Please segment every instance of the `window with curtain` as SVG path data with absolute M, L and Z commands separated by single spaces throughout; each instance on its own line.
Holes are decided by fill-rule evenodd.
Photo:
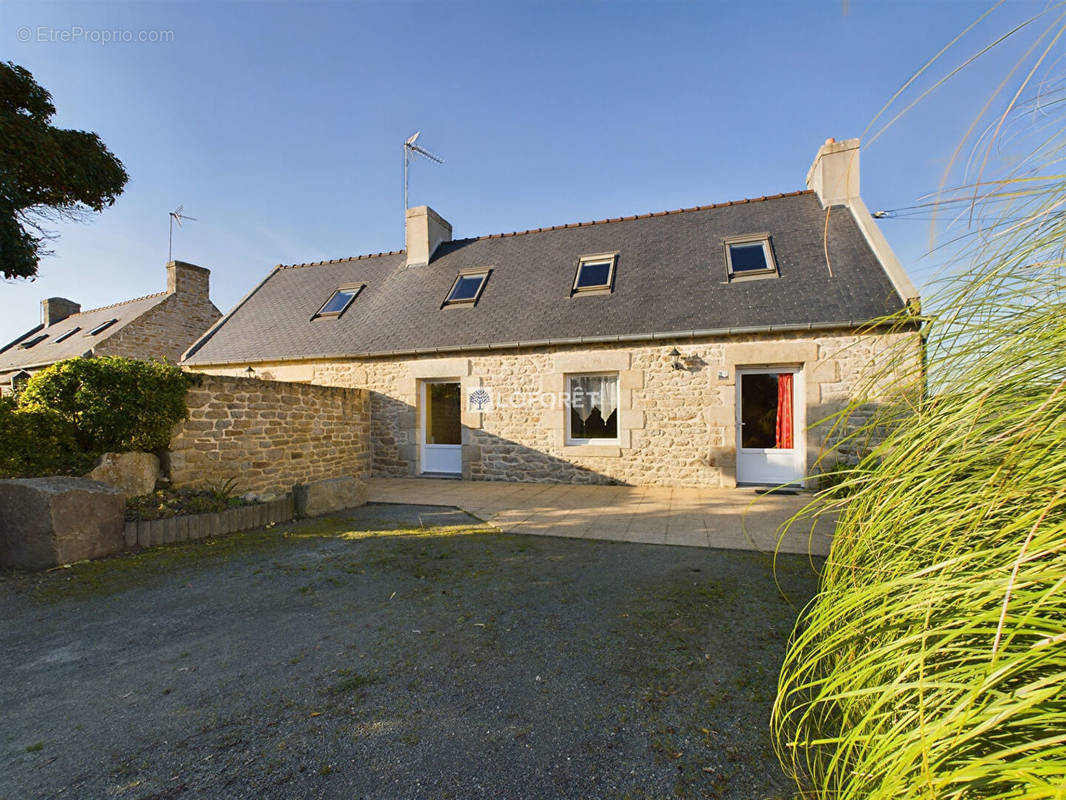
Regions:
M 742 375 L 741 393 L 742 447 L 750 449 L 792 449 L 794 445 L 794 373 L 762 374 L 756 373 Z
M 568 377 L 567 388 L 569 403 L 569 417 L 568 442 L 575 443 L 618 440 L 618 375 L 575 375 Z

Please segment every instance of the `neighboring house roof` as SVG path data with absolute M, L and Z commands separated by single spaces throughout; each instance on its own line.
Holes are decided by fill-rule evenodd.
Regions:
M 64 359 L 84 355 L 168 297 L 165 291 L 120 303 L 75 313 L 49 326 L 38 326 L 0 349 L 0 372 L 43 366 Z M 112 319 L 117 321 L 95 336 L 89 333 L 96 327 Z M 48 337 L 28 348 L 21 347 L 22 342 L 28 343 L 43 333 Z M 55 341 L 74 328 L 82 329 L 61 341 Z
M 667 212 L 452 241 L 441 244 L 428 265 L 407 267 L 402 252 L 275 268 L 266 279 L 185 354 L 186 363 L 203 364 L 378 355 L 556 343 L 610 338 L 635 339 L 664 334 L 775 328 L 853 326 L 900 311 L 905 304 L 846 206 L 834 206 L 828 216 L 813 191 L 802 192 Z M 732 237 L 769 232 L 779 278 L 728 282 L 723 240 Z M 578 260 L 585 255 L 618 252 L 613 293 L 571 296 Z M 492 272 L 476 305 L 441 307 L 460 270 L 491 266 Z M 366 286 L 341 316 L 312 318 L 338 287 L 353 284 Z

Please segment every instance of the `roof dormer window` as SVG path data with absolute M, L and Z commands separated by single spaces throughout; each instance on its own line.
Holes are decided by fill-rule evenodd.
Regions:
M 572 290 L 572 294 L 589 292 L 608 293 L 612 290 L 617 254 L 602 254 L 582 257 L 579 261 Z
M 62 334 L 55 339 L 53 343 L 59 343 L 64 341 L 68 339 L 81 330 L 81 327 L 75 327 L 70 330 Z
M 460 271 L 442 306 L 455 305 L 475 305 L 478 301 L 492 269 L 479 268 L 472 270 L 464 270 Z
M 348 308 L 359 293 L 364 288 L 365 284 L 356 284 L 338 287 L 312 318 L 327 317 L 340 317 Z
M 748 236 L 728 239 L 724 241 L 728 276 L 730 281 L 742 280 L 765 277 L 776 277 L 777 271 L 769 234 L 756 234 Z
M 88 335 L 95 336 L 107 329 L 117 322 L 117 319 L 111 319 L 98 325 L 89 331 Z
M 48 336 L 48 334 L 40 334 L 20 343 L 20 347 L 24 349 L 29 349 L 44 341 Z

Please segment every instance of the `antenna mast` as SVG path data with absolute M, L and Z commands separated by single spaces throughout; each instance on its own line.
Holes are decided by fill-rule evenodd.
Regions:
M 412 155 L 420 155 L 435 163 L 442 164 L 444 163 L 442 159 L 420 146 L 416 143 L 420 135 L 421 131 L 417 131 L 406 140 L 405 139 L 404 148 L 404 244 L 406 250 L 406 212 L 409 207 L 408 200 L 409 166 Z
M 179 229 L 182 225 L 182 220 L 198 221 L 194 218 L 183 214 L 183 204 L 176 209 L 169 213 L 170 221 L 170 226 L 168 252 L 168 262 L 173 261 L 172 254 L 173 230 L 174 223 L 177 222 Z

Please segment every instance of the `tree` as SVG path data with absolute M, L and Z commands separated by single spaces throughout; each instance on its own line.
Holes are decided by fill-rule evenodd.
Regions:
M 50 93 L 38 84 L 28 70 L 11 62 L 0 62 L 0 277 L 9 278 L 35 278 L 40 257 L 51 253 L 43 245 L 55 236 L 43 227 L 49 220 L 78 219 L 89 211 L 102 211 L 104 207 L 112 205 L 125 186 L 128 176 L 122 163 L 112 154 L 95 133 L 55 128 L 51 123 L 55 110 Z

